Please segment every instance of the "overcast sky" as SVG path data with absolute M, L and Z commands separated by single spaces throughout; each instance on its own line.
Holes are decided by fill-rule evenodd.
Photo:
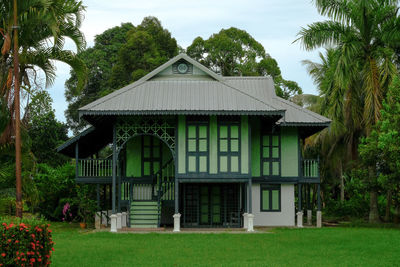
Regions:
M 207 39 L 211 34 L 219 32 L 223 28 L 235 27 L 245 30 L 264 46 L 267 53 L 277 60 L 284 78 L 295 81 L 300 85 L 305 93 L 316 93 L 315 86 L 306 72 L 305 67 L 301 65 L 301 61 L 305 59 L 318 60 L 318 51 L 306 52 L 301 48 L 299 43 L 292 44 L 301 28 L 313 22 L 324 20 L 318 13 L 311 0 L 212 0 L 199 0 L 195 1 L 187 0 L 139 0 L 82 0 L 86 8 L 85 17 L 81 29 L 85 35 L 89 47 L 93 45 L 95 35 L 100 34 L 107 29 L 119 25 L 123 22 L 131 22 L 135 25 L 139 24 L 145 16 L 155 16 L 160 20 L 164 28 L 169 30 L 180 46 L 186 49 L 197 36 Z M 49 91 L 54 101 L 53 106 L 56 111 L 57 120 L 65 121 L 64 111 L 68 107 L 64 95 L 65 88 L 64 84 L 69 75 L 69 66 L 57 62 L 57 78 L 53 87 Z M 71 44 L 67 42 L 66 49 L 71 49 Z

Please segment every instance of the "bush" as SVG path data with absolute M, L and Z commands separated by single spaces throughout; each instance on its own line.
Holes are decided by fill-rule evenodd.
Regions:
M 0 226 L 0 235 L 1 233 L 0 242 L 1 251 L 0 258 L 0 266 L 47 266 L 51 263 L 50 259 L 53 249 L 53 243 L 51 234 L 50 225 L 45 223 L 44 221 L 32 220 L 8 219 L 1 219 L 2 222 Z
M 16 214 L 15 213 L 15 197 L 9 197 L 5 198 L 0 198 L 0 216 L 10 215 L 9 216 Z

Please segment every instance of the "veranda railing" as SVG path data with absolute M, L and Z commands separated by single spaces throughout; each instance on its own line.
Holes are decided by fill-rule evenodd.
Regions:
M 304 178 L 319 178 L 319 159 L 304 159 L 302 165 L 302 174 Z
M 112 159 L 78 159 L 78 177 L 112 177 Z

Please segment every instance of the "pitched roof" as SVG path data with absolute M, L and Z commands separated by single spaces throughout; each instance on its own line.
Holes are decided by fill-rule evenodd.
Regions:
M 279 115 L 283 117 L 277 122 L 282 125 L 328 125 L 331 120 L 276 96 L 274 84 L 271 77 L 224 77 L 215 73 L 196 61 L 184 54 L 180 54 L 137 81 L 89 104 L 79 109 L 80 115 L 146 115 L 157 114 L 161 115 L 168 114 L 220 114 L 239 115 L 243 114 L 262 115 Z M 164 76 L 160 78 L 160 74 L 181 61 L 185 61 L 201 72 L 203 76 L 176 75 Z

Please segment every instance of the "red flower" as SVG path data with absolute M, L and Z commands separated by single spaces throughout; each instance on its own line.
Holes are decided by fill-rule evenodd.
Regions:
M 2 253 L 1 256 L 4 257 L 6 256 L 6 253 Z
M 35 262 L 35 258 L 31 258 L 30 260 L 31 262 Z
M 38 262 L 41 262 L 43 260 L 40 258 L 39 257 Z

